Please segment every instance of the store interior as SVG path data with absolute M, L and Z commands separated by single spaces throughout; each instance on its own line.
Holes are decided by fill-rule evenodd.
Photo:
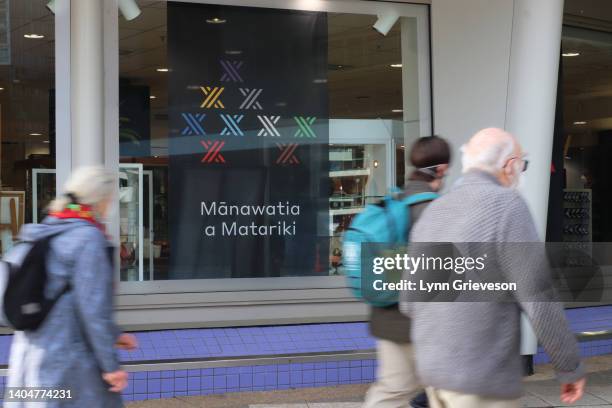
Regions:
M 0 252 L 4 253 L 11 248 L 21 225 L 40 217 L 45 206 L 55 195 L 55 174 L 46 172 L 55 168 L 54 102 L 54 63 L 54 19 L 43 0 L 0 1 L 0 186 Z M 32 200 L 34 191 L 39 200 Z
M 557 123 L 554 142 L 547 240 L 558 242 L 608 242 L 612 240 L 612 216 L 609 209 L 612 204 L 612 179 L 609 159 L 612 152 L 612 4 L 607 1 L 593 0 L 589 1 L 567 0 L 565 4 L 564 24 L 563 28 L 557 106 Z

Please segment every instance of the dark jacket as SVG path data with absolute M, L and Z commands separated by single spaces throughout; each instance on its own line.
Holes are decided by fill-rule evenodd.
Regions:
M 371 307 L 370 320 L 370 332 L 374 337 L 399 343 L 406 343 L 410 342 L 410 320 L 399 311 L 398 305 L 393 305 L 388 307 Z M 407 196 L 419 193 L 432 191 L 429 183 L 422 181 L 408 181 L 405 187 L 405 195 Z M 412 205 L 410 209 L 411 226 L 414 225 L 429 202 Z

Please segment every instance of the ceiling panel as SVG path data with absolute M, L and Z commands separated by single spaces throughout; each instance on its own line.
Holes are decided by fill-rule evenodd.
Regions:
M 10 10 L 10 32 L 11 66 L 0 66 L 0 87 L 4 88 L 0 93 L 0 101 L 2 121 L 2 142 L 7 144 L 48 140 L 50 92 L 54 85 L 54 16 L 46 7 L 47 0 L 11 0 L 9 4 Z M 42 39 L 26 39 L 23 34 L 38 34 L 45 35 Z M 41 136 L 31 136 L 30 133 L 41 133 Z
M 328 82 L 332 114 L 335 117 L 397 117 L 398 113 L 392 114 L 391 109 L 401 109 L 402 102 L 401 85 L 401 70 L 389 65 L 401 62 L 401 34 L 399 22 L 386 37 L 375 31 L 372 26 L 376 20 L 376 16 L 338 13 L 328 15 L 328 58 L 330 65 L 343 65 L 342 69 L 330 70 Z M 154 69 L 168 64 L 166 57 L 165 2 L 140 2 L 141 6 L 147 4 L 149 8 L 143 8 L 143 12 L 137 24 L 121 21 L 120 44 L 121 51 L 120 66 L 121 76 L 141 83 L 149 83 L 158 98 L 153 104 L 159 110 L 163 110 L 163 104 L 167 98 L 166 83 Z
M 137 35 L 133 35 L 120 40 L 120 50 L 122 57 L 128 55 L 132 55 L 146 52 L 152 49 L 162 48 L 166 49 L 166 35 L 157 31 L 147 31 Z

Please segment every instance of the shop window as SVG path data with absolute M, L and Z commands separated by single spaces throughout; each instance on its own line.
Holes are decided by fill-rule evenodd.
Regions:
M 571 0 L 566 2 L 560 61 L 555 137 L 554 141 L 547 237 L 548 241 L 579 242 L 608 242 L 612 240 L 612 218 L 609 209 L 612 204 L 612 181 L 609 157 L 612 153 L 612 53 L 612 34 L 606 29 L 600 29 L 612 21 L 612 12 L 607 1 L 595 1 L 588 3 Z
M 342 235 L 353 218 L 367 204 L 379 200 L 391 186 L 403 184 L 405 168 L 403 148 L 423 134 L 419 101 L 420 77 L 416 17 L 400 17 L 384 35 L 373 29 L 377 15 L 248 7 L 198 3 L 138 1 L 142 14 L 132 21 L 119 20 L 119 108 L 121 281 L 133 281 L 342 275 Z
M 54 16 L 46 7 L 46 0 L 1 0 L 0 5 L 0 221 L 0 252 L 4 253 L 11 248 L 16 239 L 19 228 L 25 223 L 42 221 L 46 206 L 55 196 L 55 121 Z

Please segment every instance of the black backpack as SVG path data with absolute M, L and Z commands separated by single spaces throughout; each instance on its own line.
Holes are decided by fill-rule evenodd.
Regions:
M 59 234 L 54 234 L 32 242 L 22 242 L 17 245 L 32 245 L 19 265 L 6 262 L 9 271 L 6 288 L 3 299 L 3 311 L 8 324 L 15 330 L 28 331 L 33 331 L 39 328 L 60 297 L 71 289 L 69 282 L 56 297 L 50 299 L 45 297 L 45 291 L 48 277 L 46 264 L 51 240 Z

